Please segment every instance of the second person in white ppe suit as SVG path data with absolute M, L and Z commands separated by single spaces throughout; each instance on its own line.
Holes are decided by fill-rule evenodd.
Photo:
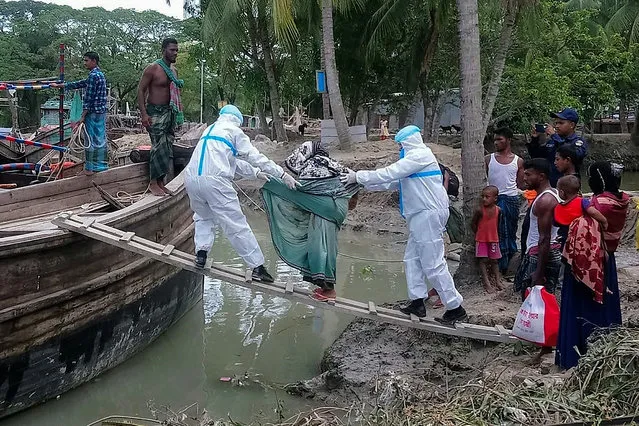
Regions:
M 233 247 L 252 271 L 253 279 L 273 283 L 273 279 L 264 266 L 264 256 L 241 208 L 237 194 L 232 182 L 236 174 L 246 177 L 250 176 L 268 180 L 270 175 L 278 177 L 291 189 L 295 189 L 297 182 L 279 166 L 257 150 L 251 143 L 249 138 L 240 128 L 243 118 L 239 109 L 231 104 L 221 108 L 218 120 L 204 131 L 185 170 L 185 185 L 190 201 L 190 206 L 194 213 L 195 233 L 196 266 L 202 268 L 206 263 L 207 255 L 214 242 L 215 230 L 219 225 Z
M 400 309 L 403 313 L 416 315 L 420 317 L 426 316 L 425 301 L 428 297 L 427 280 L 438 293 L 446 311 L 440 321 L 449 324 L 467 319 L 467 314 L 462 306 L 463 298 L 456 289 L 445 259 L 445 250 L 443 236 L 449 213 L 449 201 L 447 193 L 442 183 L 442 174 L 434 154 L 423 142 L 419 128 L 415 126 L 407 126 L 397 133 L 395 141 L 401 145 L 400 159 L 389 166 L 372 171 L 351 171 L 342 177 L 343 182 L 349 184 L 357 182 L 369 190 L 381 190 L 400 189 L 400 210 L 408 225 L 409 237 L 404 257 L 409 303 Z

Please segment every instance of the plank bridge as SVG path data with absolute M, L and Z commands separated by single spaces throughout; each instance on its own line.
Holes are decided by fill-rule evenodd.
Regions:
M 308 305 L 382 322 L 448 335 L 495 342 L 514 343 L 519 341 L 510 331 L 499 325 L 492 327 L 466 323 L 457 323 L 451 326 L 440 323 L 433 318 L 420 318 L 414 315 L 409 316 L 399 311 L 378 306 L 372 300 L 366 303 L 339 297 L 333 302 L 318 301 L 310 297 L 312 292 L 307 289 L 295 287 L 295 283 L 291 278 L 285 283 L 265 283 L 252 280 L 250 270 L 245 271 L 216 264 L 200 269 L 193 264 L 194 255 L 177 250 L 173 245 L 164 245 L 140 237 L 131 232 L 122 231 L 99 222 L 94 218 L 81 217 L 70 213 L 62 213 L 53 219 L 53 223 L 59 227 L 167 264 L 183 269 L 254 290 L 278 296 Z

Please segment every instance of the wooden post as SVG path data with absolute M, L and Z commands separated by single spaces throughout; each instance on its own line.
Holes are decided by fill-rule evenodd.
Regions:
M 12 136 L 21 137 L 19 133 L 18 111 L 17 102 L 17 91 L 13 96 L 7 89 L 7 99 L 9 107 L 11 113 L 12 125 Z M 16 144 L 11 144 L 14 145 Z
M 63 86 L 59 90 L 59 146 L 64 146 L 64 135 L 65 131 L 64 126 L 64 94 L 65 90 Z M 59 47 L 59 82 L 64 83 L 65 76 L 64 73 L 65 51 L 65 45 L 61 43 Z M 63 154 L 64 153 L 60 152 L 60 161 L 62 161 Z

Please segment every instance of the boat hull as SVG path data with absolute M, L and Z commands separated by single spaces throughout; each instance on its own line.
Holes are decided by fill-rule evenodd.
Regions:
M 152 289 L 142 297 L 108 314 L 64 335 L 56 336 L 37 346 L 29 348 L 25 353 L 0 360 L 0 416 L 5 417 L 57 396 L 93 379 L 100 374 L 120 364 L 145 348 L 174 324 L 202 298 L 202 276 L 186 271 L 182 271 L 159 280 Z M 140 280 L 156 266 L 154 261 L 148 268 L 143 268 L 134 276 L 130 276 L 127 280 Z
M 9 231 L 0 232 L 0 418 L 55 397 L 88 381 L 145 348 L 201 299 L 203 282 L 202 276 L 128 252 L 114 246 L 57 228 L 46 219 L 39 220 L 37 214 L 49 218 L 58 211 L 82 203 L 94 203 L 101 198 L 89 179 L 71 178 L 30 188 L 20 188 L 1 195 L 0 218 L 35 217 Z M 193 228 L 192 215 L 181 174 L 167 185 L 175 194 L 167 197 L 146 196 L 126 208 L 108 213 L 90 213 L 95 220 L 163 244 L 171 244 L 181 251 L 193 252 Z M 147 164 L 120 167 L 99 174 L 93 179 L 107 191 L 143 191 L 148 182 Z

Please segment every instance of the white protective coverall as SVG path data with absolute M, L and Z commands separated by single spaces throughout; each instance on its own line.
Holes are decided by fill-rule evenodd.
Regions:
M 277 177 L 283 176 L 284 172 L 282 168 L 262 154 L 252 145 L 249 138 L 240 128 L 242 121 L 242 115 L 236 107 L 228 105 L 221 109 L 219 119 L 204 131 L 185 170 L 185 185 L 190 201 L 191 208 L 194 212 L 195 232 L 195 250 L 210 250 L 214 242 L 216 226 L 220 226 L 232 246 L 243 259 L 250 269 L 264 264 L 264 256 L 241 208 L 237 194 L 231 182 L 236 174 L 245 177 L 253 177 L 259 170 Z M 246 164 L 238 159 L 246 160 Z
M 445 250 L 443 236 L 449 214 L 449 205 L 448 196 L 442 182 L 442 174 L 434 154 L 423 142 L 419 128 L 415 126 L 407 126 L 398 132 L 394 140 L 403 146 L 398 161 L 386 167 L 372 171 L 358 171 L 356 175 L 357 181 L 369 190 L 377 190 L 400 189 L 400 209 L 407 222 L 409 234 L 404 260 L 409 300 L 428 298 L 428 289 L 424 279 L 425 277 L 438 294 L 447 311 L 461 306 L 463 299 L 456 289 L 445 259 Z

